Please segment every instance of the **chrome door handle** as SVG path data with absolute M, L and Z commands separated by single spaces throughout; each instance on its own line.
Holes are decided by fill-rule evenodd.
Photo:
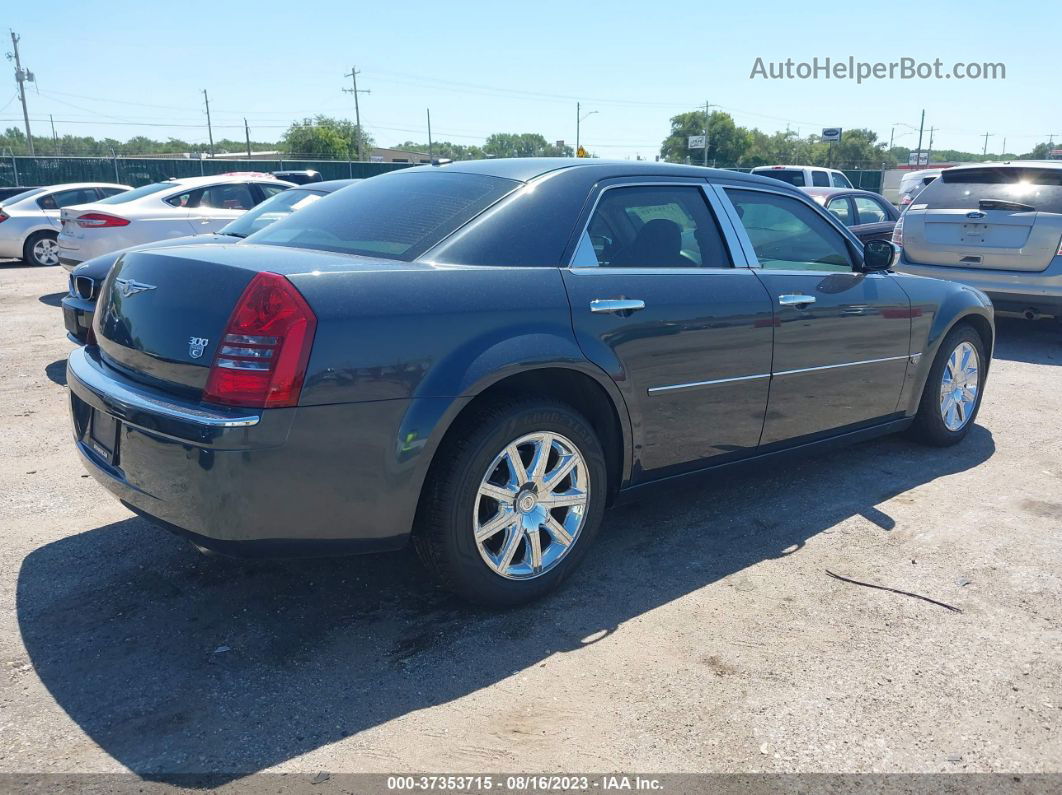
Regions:
M 799 306 L 814 303 L 817 299 L 813 296 L 798 294 L 784 294 L 778 296 L 778 303 L 782 306 Z
M 631 312 L 641 310 L 645 308 L 645 301 L 636 299 L 595 299 L 590 302 L 590 311 L 593 313 L 608 313 Z

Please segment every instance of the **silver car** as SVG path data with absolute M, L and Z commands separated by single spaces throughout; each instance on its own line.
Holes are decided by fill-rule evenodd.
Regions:
M 1016 161 L 949 168 L 928 185 L 907 208 L 894 229 L 893 241 L 904 249 L 896 271 L 957 281 L 986 292 L 999 312 L 1022 315 L 1030 319 L 1046 314 L 1062 319 L 1062 162 L 1040 161 Z
M 57 237 L 61 227 L 60 214 L 63 208 L 97 201 L 130 190 L 130 186 L 110 183 L 71 183 L 38 188 L 13 196 L 0 203 L 0 258 L 21 258 L 31 265 L 47 266 L 59 264 Z

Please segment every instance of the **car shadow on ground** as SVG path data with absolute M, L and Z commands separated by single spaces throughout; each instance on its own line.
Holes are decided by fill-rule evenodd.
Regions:
M 996 317 L 996 341 L 993 357 L 1000 359 L 1035 364 L 1062 365 L 1062 323 L 1053 319 L 1028 320 L 1008 317 Z
M 66 386 L 67 382 L 66 373 L 67 359 L 60 359 L 46 366 L 45 371 L 46 376 L 53 382 L 62 386 Z
M 876 505 L 921 484 L 980 465 L 994 453 L 992 434 L 977 425 L 962 445 L 944 450 L 922 447 L 896 436 L 802 460 L 766 466 L 752 476 L 720 476 L 654 494 L 610 512 L 592 554 L 559 592 L 536 604 L 503 612 L 474 609 L 432 586 L 410 552 L 362 558 L 251 562 L 202 556 L 189 545 L 137 517 L 66 537 L 33 551 L 22 563 L 17 586 L 17 618 L 32 666 L 53 697 L 94 743 L 143 778 L 207 787 L 253 773 L 399 717 L 479 691 L 558 654 L 574 654 L 637 616 L 763 561 L 798 554 L 807 539 L 856 514 L 868 517 L 883 540 L 895 522 Z
M 62 306 L 62 299 L 66 296 L 67 292 L 59 292 L 40 296 L 38 300 L 42 303 L 49 306 L 58 308 Z

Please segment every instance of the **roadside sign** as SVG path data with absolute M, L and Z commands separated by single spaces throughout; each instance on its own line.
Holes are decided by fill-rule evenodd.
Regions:
M 688 149 L 702 149 L 706 148 L 706 135 L 692 135 L 688 137 Z
M 928 151 L 923 150 L 923 151 L 914 150 L 909 153 L 909 158 L 908 165 L 928 165 L 929 159 L 928 161 L 929 155 Z
M 821 135 L 821 140 L 825 142 L 838 142 L 841 140 L 842 132 L 842 128 L 823 128 Z
M 1054 149 L 1049 151 L 1049 158 L 1062 158 L 1062 149 Z
M 580 145 L 576 153 L 578 158 L 584 158 L 588 157 L 587 151 L 584 147 Z

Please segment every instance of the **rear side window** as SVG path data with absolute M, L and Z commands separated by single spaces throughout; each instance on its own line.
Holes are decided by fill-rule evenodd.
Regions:
M 614 188 L 603 193 L 585 234 L 574 265 L 585 266 L 646 268 L 707 267 L 730 267 L 732 263 L 723 242 L 719 228 L 700 188 L 695 186 L 646 186 Z
M 1005 166 L 967 169 L 949 169 L 927 186 L 917 197 L 918 204 L 930 209 L 978 210 L 982 201 L 1000 200 L 1030 206 L 1039 212 L 1062 213 L 1062 169 L 1049 169 Z
M 441 170 L 383 175 L 364 182 L 355 190 L 339 192 L 263 229 L 248 238 L 251 242 L 390 258 L 411 261 L 519 186 L 519 182 L 502 178 Z
M 130 202 L 175 187 L 174 183 L 155 183 L 132 189 L 100 200 L 98 203 L 103 204 L 120 204 Z
M 830 187 L 830 174 L 824 171 L 814 170 L 812 174 L 813 187 Z
M 881 223 L 889 220 L 889 215 L 883 206 L 875 200 L 864 196 L 856 196 L 854 200 L 860 224 L 875 223 Z
M 851 215 L 849 201 L 846 197 L 842 197 L 831 200 L 827 205 L 827 210 L 833 214 L 846 226 L 851 226 L 854 222 Z
M 833 187 L 848 188 L 852 187 L 849 181 L 845 175 L 835 171 L 831 176 Z
M 39 199 L 37 203 L 42 209 L 51 210 L 59 209 L 69 206 L 96 202 L 98 197 L 95 188 L 78 188 L 59 191 L 46 195 Z
M 796 187 L 806 187 L 806 182 L 804 172 L 800 170 L 792 169 L 772 169 L 752 172 L 758 176 L 770 177 L 787 183 Z

